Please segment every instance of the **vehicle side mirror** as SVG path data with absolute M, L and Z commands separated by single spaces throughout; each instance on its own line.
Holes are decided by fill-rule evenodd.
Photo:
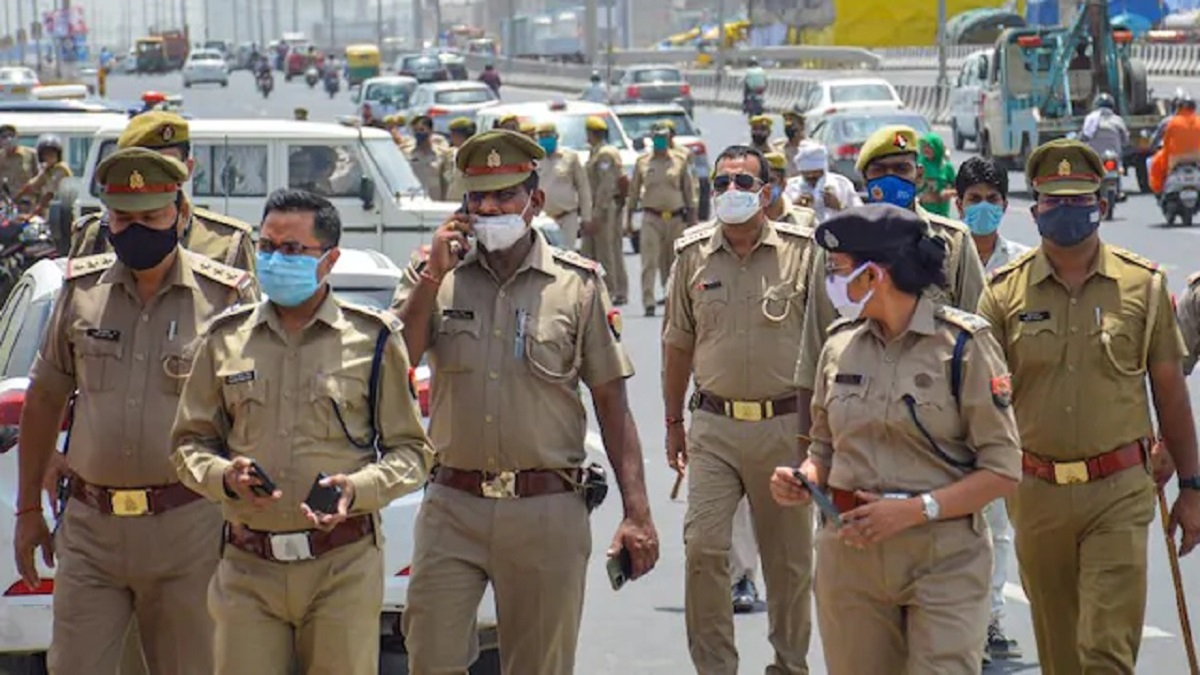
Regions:
M 359 190 L 359 196 L 362 202 L 364 210 L 370 210 L 374 207 L 375 191 L 375 183 L 369 176 L 364 176 L 360 179 Z
M 640 152 L 644 150 L 645 146 L 645 139 L 642 137 L 635 137 L 632 142 L 634 149 Z

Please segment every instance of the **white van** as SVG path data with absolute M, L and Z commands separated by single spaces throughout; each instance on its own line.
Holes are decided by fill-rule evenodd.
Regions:
M 196 205 L 254 224 L 260 223 L 266 198 L 269 192 L 284 186 L 315 188 L 337 206 L 343 223 L 342 247 L 379 250 L 394 261 L 404 262 L 460 204 L 429 200 L 406 159 L 386 131 L 323 123 L 257 119 L 189 120 L 189 134 L 196 165 L 189 192 Z M 84 186 L 78 201 L 78 216 L 101 209 L 94 180 L 95 167 L 114 150 L 125 123 L 102 127 L 96 134 L 87 163 Z

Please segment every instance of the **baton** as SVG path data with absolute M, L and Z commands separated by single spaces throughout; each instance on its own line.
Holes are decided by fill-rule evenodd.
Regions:
M 677 499 L 684 477 L 684 471 L 677 471 L 677 476 L 671 491 L 670 494 L 670 499 L 673 501 Z
M 1178 554 L 1175 542 L 1170 535 L 1169 511 L 1163 490 L 1160 486 L 1157 490 L 1158 503 L 1161 513 L 1161 522 L 1166 543 L 1176 598 L 1177 607 L 1183 638 L 1184 645 L 1192 675 L 1200 675 L 1200 667 L 1198 663 L 1182 581 Z

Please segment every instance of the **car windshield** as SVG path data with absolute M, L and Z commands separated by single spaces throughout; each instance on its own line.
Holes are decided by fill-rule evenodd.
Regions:
M 426 71 L 439 70 L 442 66 L 440 60 L 434 57 L 421 57 L 409 62 L 407 69 L 417 71 Z
M 880 101 L 894 101 L 895 99 L 887 85 L 880 83 L 844 85 L 830 87 L 830 96 L 832 104 Z
M 884 126 L 899 125 L 912 127 L 920 136 L 932 130 L 923 116 L 909 114 L 897 115 L 873 114 L 868 116 L 845 117 L 837 120 L 834 128 L 835 132 L 834 142 L 859 142 L 864 141 L 876 130 Z
M 386 139 L 365 140 L 364 144 L 373 161 L 385 181 L 388 193 L 394 195 L 407 195 L 424 191 L 420 183 L 409 164 L 393 141 Z
M 0 69 L 0 82 L 32 82 L 37 79 L 33 72 L 27 69 L 13 68 L 11 69 Z
M 364 100 L 371 101 L 382 101 L 387 100 L 398 106 L 403 107 L 407 106 L 411 92 L 411 85 L 396 83 L 376 83 L 368 86 L 367 90 L 364 96 Z
M 52 303 L 49 299 L 31 304 L 29 309 L 21 323 L 15 340 L 12 346 L 12 352 L 4 374 L 6 378 L 28 376 L 41 342 L 43 333 L 48 323 L 52 307 Z
M 674 123 L 676 134 L 682 136 L 695 136 L 696 134 L 687 115 L 681 111 L 677 112 L 645 113 L 619 114 L 621 122 L 627 133 L 631 138 L 636 138 L 650 135 L 653 125 L 662 120 L 669 120 Z
M 678 82 L 682 80 L 681 72 L 675 69 L 661 68 L 659 69 L 647 69 L 632 71 L 631 75 L 634 82 L 640 83 L 657 82 Z
M 451 89 L 436 92 L 435 97 L 435 102 L 440 104 L 457 105 L 481 103 L 495 100 L 495 96 L 491 89 L 486 87 L 478 88 Z

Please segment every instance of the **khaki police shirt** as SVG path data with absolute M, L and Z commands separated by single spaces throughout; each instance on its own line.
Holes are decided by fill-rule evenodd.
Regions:
M 813 246 L 811 227 L 766 221 L 752 251 L 743 260 L 732 250 L 719 225 L 690 228 L 678 241 L 667 294 L 664 335 L 665 343 L 693 353 L 693 369 L 697 388 L 731 400 L 769 400 L 794 391 L 793 370 L 799 347 L 796 337 L 801 329 Z
M 800 140 L 793 142 L 786 138 L 777 139 L 772 142 L 772 150 L 783 155 L 787 163 L 786 174 L 787 178 L 792 178 L 799 175 L 799 170 L 795 162 L 795 158 L 799 151 Z
M 985 283 L 984 271 L 977 250 L 966 226 L 956 221 L 930 214 L 918 206 L 916 212 L 929 223 L 929 232 L 947 242 L 945 270 L 947 284 L 945 288 L 931 286 L 923 291 L 923 296 L 942 304 L 947 304 L 969 312 L 976 311 Z M 812 390 L 817 373 L 816 365 L 828 328 L 838 316 L 826 293 L 825 284 L 827 255 L 824 249 L 819 249 L 814 256 L 809 285 L 812 290 L 805 312 L 805 320 L 801 338 L 802 344 L 795 374 L 797 387 Z
M 632 365 L 619 342 L 620 316 L 612 307 L 596 263 L 577 254 L 552 247 L 534 229 L 534 245 L 517 273 L 501 286 L 482 258 L 473 253 L 443 278 L 431 317 L 428 354 L 433 376 L 430 406 L 430 435 L 440 464 L 464 470 L 497 471 L 581 467 L 587 456 L 584 446 L 587 414 L 579 394 L 579 381 L 591 388 L 634 375 Z M 417 266 L 409 268 L 392 305 L 401 308 L 418 281 Z
M 446 189 L 446 180 L 444 164 L 449 158 L 448 152 L 444 149 L 434 148 L 430 150 L 425 150 L 418 148 L 414 145 L 407 153 L 408 160 L 419 181 L 430 199 L 436 201 L 444 200 Z
M 72 177 L 72 173 L 69 167 L 62 161 L 52 166 L 43 168 L 30 182 L 30 188 L 39 200 L 46 195 L 53 197 L 58 191 L 63 179 Z
M 595 217 L 603 217 L 603 211 L 610 213 L 614 210 L 619 210 L 621 201 L 620 184 L 623 173 L 622 161 L 618 149 L 607 143 L 592 148 L 586 167 L 595 211 L 602 212 Z
M 239 220 L 201 208 L 193 207 L 193 219 L 183 233 L 181 243 L 186 249 L 227 265 L 254 273 L 256 257 L 253 233 L 250 225 Z M 97 212 L 79 218 L 72 226 L 71 256 L 76 257 L 112 252 L 112 247 L 107 234 L 107 224 L 103 213 Z
M 553 154 L 548 155 L 538 163 L 539 186 L 545 194 L 546 201 L 543 210 L 550 217 L 555 218 L 567 213 L 578 212 L 580 218 L 584 223 L 592 219 L 593 197 L 587 174 L 577 152 L 569 149 L 560 149 Z
M 38 161 L 34 150 L 20 146 L 14 146 L 10 152 L 0 150 L 0 185 L 6 185 L 11 195 L 15 194 L 38 174 Z
M 694 204 L 693 183 L 687 160 L 677 152 L 667 152 L 661 157 L 653 153 L 646 153 L 639 157 L 634 169 L 630 187 L 630 198 L 634 207 L 651 211 L 677 211 Z
M 1039 247 L 995 273 L 980 303 L 979 313 L 990 322 L 1013 372 L 1013 400 L 1024 449 L 1036 455 L 1053 461 L 1074 461 L 1098 455 L 1153 434 L 1144 368 L 1158 363 L 1182 360 L 1186 352 L 1163 276 L 1151 297 L 1151 277 L 1162 274 L 1155 264 L 1125 250 L 1103 243 L 1087 282 L 1074 295 L 1059 281 Z M 1153 326 L 1147 326 L 1150 304 L 1157 304 Z
M 921 298 L 905 333 L 889 342 L 873 320 L 841 321 L 834 324 L 820 356 L 812 407 L 810 459 L 830 469 L 828 485 L 844 490 L 927 492 L 956 482 L 967 472 L 939 455 L 914 421 L 905 397 L 912 397 L 914 413 L 942 451 L 956 462 L 969 463 L 1015 481 L 1021 478 L 1020 438 L 1008 393 L 1008 370 L 1002 351 L 983 318 Z M 950 364 L 958 336 L 965 330 L 971 335 L 965 344 L 959 401 L 951 390 Z
M 458 169 L 456 163 L 458 148 L 451 148 L 448 152 L 443 165 L 446 190 L 444 198 L 445 201 L 456 203 L 461 203 L 466 193 L 466 189 L 464 180 L 465 176 Z
M 388 313 L 346 303 L 329 293 L 310 323 L 297 333 L 288 333 L 269 301 L 238 309 L 217 318 L 198 344 L 192 374 L 185 386 L 172 436 L 173 462 L 183 483 L 222 505 L 226 519 L 262 531 L 279 532 L 311 529 L 300 508 L 319 472 L 348 475 L 354 486 L 353 513 L 376 512 L 394 499 L 423 485 L 433 459 L 421 421 L 399 322 Z M 262 511 L 227 495 L 222 477 L 232 457 L 252 457 L 283 492 L 280 501 Z M 348 437 L 365 445 L 371 433 L 368 411 L 369 378 L 380 330 L 389 331 L 380 366 L 377 419 L 379 458 L 374 448 L 357 448 Z
M 235 303 L 256 301 L 256 293 L 249 274 L 178 248 L 180 253 L 157 295 L 143 307 L 131 271 L 109 254 L 67 260 L 65 281 L 31 371 L 31 377 L 62 396 L 78 389 L 68 460 L 71 469 L 88 482 L 109 487 L 136 487 L 162 485 L 179 482 L 170 462 L 170 428 L 192 360 L 191 344 L 209 320 Z
M 1183 364 L 1185 374 L 1191 375 L 1200 356 L 1200 272 L 1189 277 L 1187 289 L 1179 299 L 1177 309 L 1177 318 L 1184 340 L 1187 351 Z

